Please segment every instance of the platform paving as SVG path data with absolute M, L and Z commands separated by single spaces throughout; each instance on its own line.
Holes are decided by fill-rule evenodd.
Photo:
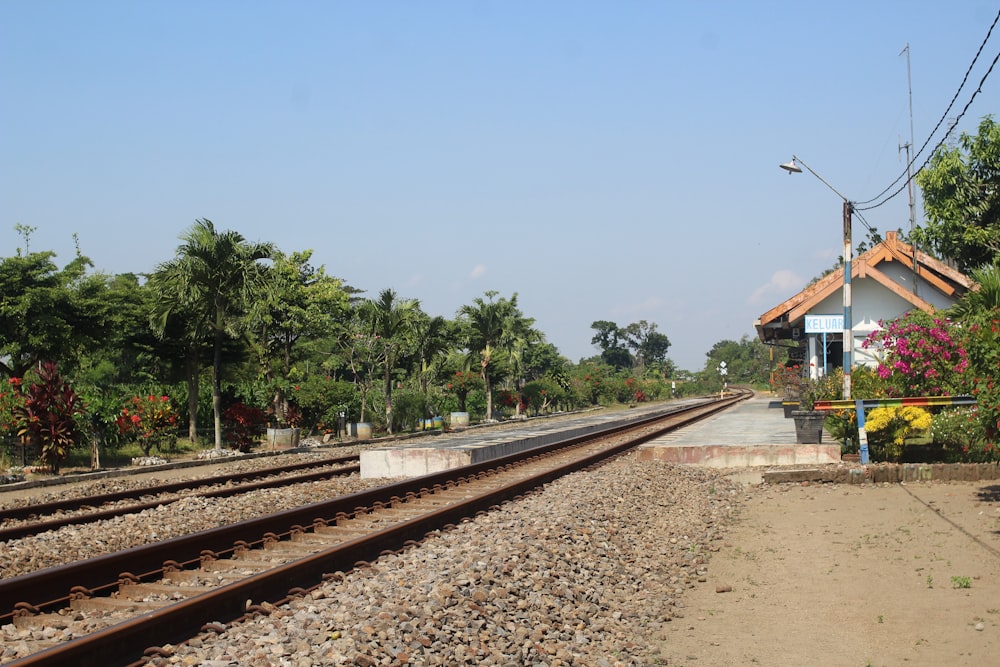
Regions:
M 554 420 L 544 418 L 504 424 L 505 428 L 499 429 L 472 428 L 462 431 L 443 435 L 435 442 L 397 445 L 363 450 L 360 454 L 361 477 L 366 478 L 389 477 L 413 477 L 429 474 L 496 458 L 546 444 L 567 437 L 568 433 L 580 434 L 599 429 L 612 422 L 662 411 L 666 408 L 666 404 L 651 404 L 624 411 L 597 411 Z M 674 405 L 694 401 L 677 401 Z
M 732 408 L 643 445 L 637 450 L 640 459 L 725 468 L 836 463 L 840 461 L 840 445 L 826 434 L 821 445 L 796 445 L 794 422 L 785 418 L 779 400 L 764 396 L 744 401 Z M 628 412 L 598 412 L 555 421 L 541 419 L 500 430 L 469 429 L 463 432 L 444 435 L 437 441 L 370 449 L 361 452 L 361 477 L 415 477 L 480 462 L 543 444 L 566 436 L 567 431 L 584 432 L 623 418 L 664 410 L 664 404 L 638 407 Z
M 840 461 L 840 444 L 824 432 L 822 444 L 816 445 L 797 444 L 793 419 L 785 418 L 780 400 L 765 395 L 753 397 L 723 412 L 644 444 L 639 449 L 638 455 L 641 460 L 657 459 L 676 463 L 723 467 L 819 464 L 836 463 Z

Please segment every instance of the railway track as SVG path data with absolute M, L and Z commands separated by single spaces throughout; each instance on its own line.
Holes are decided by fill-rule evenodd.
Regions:
M 75 638 L 54 646 L 42 641 L 25 642 L 16 665 L 107 665 L 140 663 L 145 656 L 169 654 L 168 645 L 182 642 L 204 630 L 220 630 L 219 624 L 268 611 L 333 577 L 377 559 L 382 554 L 409 548 L 433 533 L 534 490 L 563 475 L 597 465 L 659 435 L 711 414 L 744 397 L 739 396 L 620 426 L 608 427 L 601 433 L 576 438 L 491 461 L 397 483 L 175 539 L 0 581 L 0 624 L 12 623 L 19 628 L 54 628 Z
M 359 456 L 340 456 L 246 472 L 234 473 L 122 491 L 60 500 L 0 510 L 0 541 L 13 540 L 72 525 L 81 525 L 140 512 L 189 497 L 223 498 L 259 490 L 313 482 L 357 473 L 360 469 Z M 304 469 L 310 472 L 294 474 Z

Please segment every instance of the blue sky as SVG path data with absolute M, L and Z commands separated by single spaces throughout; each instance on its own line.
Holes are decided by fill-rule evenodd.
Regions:
M 354 2 L 0 1 L 0 256 L 12 256 L 23 243 L 14 225 L 35 227 L 30 250 L 54 250 L 62 264 L 74 255 L 73 233 L 100 272 L 148 272 L 173 256 L 181 235 L 198 217 L 289 252 L 313 248 L 315 263 L 374 297 L 386 286 L 447 318 L 488 290 L 517 295 L 523 312 L 572 361 L 594 354 L 592 321 L 655 322 L 673 343 L 668 354 L 682 369 L 699 370 L 714 342 L 753 334 L 752 321 L 834 264 L 842 249 L 841 200 L 809 173 L 790 177 L 777 166 L 796 154 L 849 200 L 874 198 L 906 170 L 899 148 L 911 136 L 905 46 L 910 45 L 915 147 L 938 144 L 946 128 L 931 133 L 942 116 L 955 121 L 1000 48 L 1000 35 L 992 36 L 951 112 L 945 113 L 999 9 L 985 2 L 614 2 Z M 956 126 L 974 134 L 981 118 L 998 110 L 995 72 Z M 881 231 L 909 226 L 906 191 L 864 217 Z

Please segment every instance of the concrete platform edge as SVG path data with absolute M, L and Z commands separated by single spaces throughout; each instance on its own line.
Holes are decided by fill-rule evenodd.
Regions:
M 948 464 L 944 463 L 924 464 L 890 464 L 882 463 L 865 466 L 856 465 L 808 469 L 778 470 L 765 471 L 761 475 L 764 484 L 800 483 L 806 482 L 815 483 L 868 484 L 919 482 L 923 481 L 948 482 L 987 481 L 1000 480 L 1000 463 L 990 463 Z

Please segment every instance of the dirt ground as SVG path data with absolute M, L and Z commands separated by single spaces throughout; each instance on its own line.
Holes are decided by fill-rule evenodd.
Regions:
M 662 635 L 662 662 L 672 666 L 704 666 L 755 665 L 763 667 L 813 666 L 1000 666 L 1000 482 L 971 483 L 921 483 L 883 486 L 785 485 L 756 488 L 720 551 L 711 557 L 706 580 L 687 598 L 684 618 L 672 621 Z

